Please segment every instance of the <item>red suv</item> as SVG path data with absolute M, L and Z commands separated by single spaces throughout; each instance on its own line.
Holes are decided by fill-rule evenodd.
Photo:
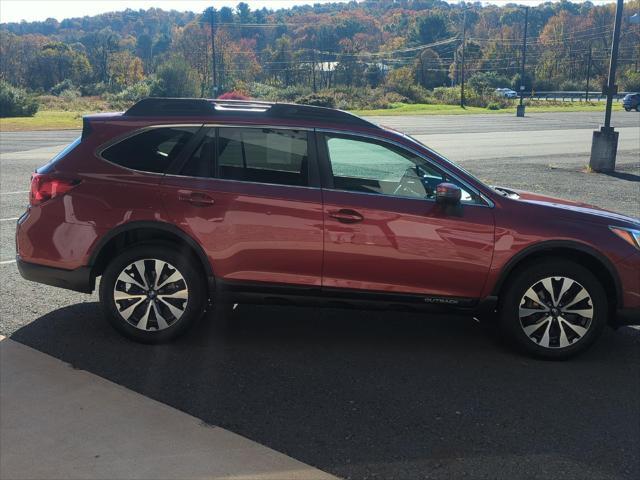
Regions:
M 209 302 L 277 302 L 464 310 L 488 320 L 496 319 L 504 333 L 520 347 L 538 356 L 560 358 L 582 351 L 598 337 L 606 323 L 637 322 L 640 305 L 640 221 L 594 207 L 499 187 L 490 187 L 409 136 L 380 127 L 342 111 L 301 105 L 204 99 L 144 99 L 124 113 L 86 116 L 81 137 L 33 175 L 29 210 L 19 219 L 16 232 L 18 268 L 25 279 L 83 292 L 93 292 L 97 277 L 104 314 L 121 333 L 141 342 L 159 342 L 174 338 L 201 316 Z

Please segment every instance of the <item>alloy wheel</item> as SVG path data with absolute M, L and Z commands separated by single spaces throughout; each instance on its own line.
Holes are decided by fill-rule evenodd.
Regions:
M 519 321 L 524 332 L 530 340 L 540 346 L 547 348 L 564 348 L 572 345 L 581 340 L 589 330 L 593 321 L 594 309 L 592 299 L 588 291 L 580 284 L 574 280 L 563 276 L 546 277 L 538 281 L 527 290 L 522 297 L 519 306 Z
M 114 303 L 121 317 L 132 326 L 144 331 L 157 331 L 166 329 L 178 322 L 185 311 L 188 302 L 189 292 L 185 279 L 178 269 L 166 261 L 155 259 L 141 259 L 130 264 L 120 272 L 115 283 L 113 294 Z

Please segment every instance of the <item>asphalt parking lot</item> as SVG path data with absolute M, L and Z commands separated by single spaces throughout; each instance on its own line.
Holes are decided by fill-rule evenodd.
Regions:
M 640 479 L 640 331 L 633 329 L 606 330 L 601 340 L 585 354 L 568 362 L 549 362 L 530 359 L 510 350 L 471 318 L 411 313 L 239 305 L 230 315 L 228 328 L 221 330 L 209 315 L 179 341 L 168 345 L 144 346 L 124 340 L 101 319 L 97 298 L 23 281 L 12 262 L 14 218 L 24 211 L 30 172 L 47 161 L 57 149 L 77 136 L 77 132 L 0 133 L 0 333 L 34 348 L 197 417 L 207 424 L 217 425 L 343 478 L 515 478 Z M 381 122 L 417 136 L 485 180 L 583 201 L 640 217 L 640 114 L 616 112 L 613 123 L 622 129 L 617 173 L 610 175 L 585 173 L 590 145 L 588 131 L 597 126 L 601 118 L 592 114 L 545 114 L 516 120 L 502 115 L 450 117 L 386 117 Z

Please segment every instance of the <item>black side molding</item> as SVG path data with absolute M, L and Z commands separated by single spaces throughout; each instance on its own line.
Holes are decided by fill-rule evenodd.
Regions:
M 21 276 L 27 280 L 57 287 L 85 293 L 92 293 L 95 286 L 95 279 L 91 276 L 91 267 L 83 267 L 73 270 L 65 270 L 26 262 L 17 257 L 16 260 L 17 266 Z

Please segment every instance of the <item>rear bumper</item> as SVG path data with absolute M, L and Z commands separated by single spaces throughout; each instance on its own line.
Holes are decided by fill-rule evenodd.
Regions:
M 76 291 L 84 293 L 92 293 L 95 285 L 95 279 L 91 276 L 91 267 L 82 267 L 72 270 L 67 270 L 26 262 L 18 256 L 16 259 L 17 266 L 21 276 L 27 280 L 57 287 Z

